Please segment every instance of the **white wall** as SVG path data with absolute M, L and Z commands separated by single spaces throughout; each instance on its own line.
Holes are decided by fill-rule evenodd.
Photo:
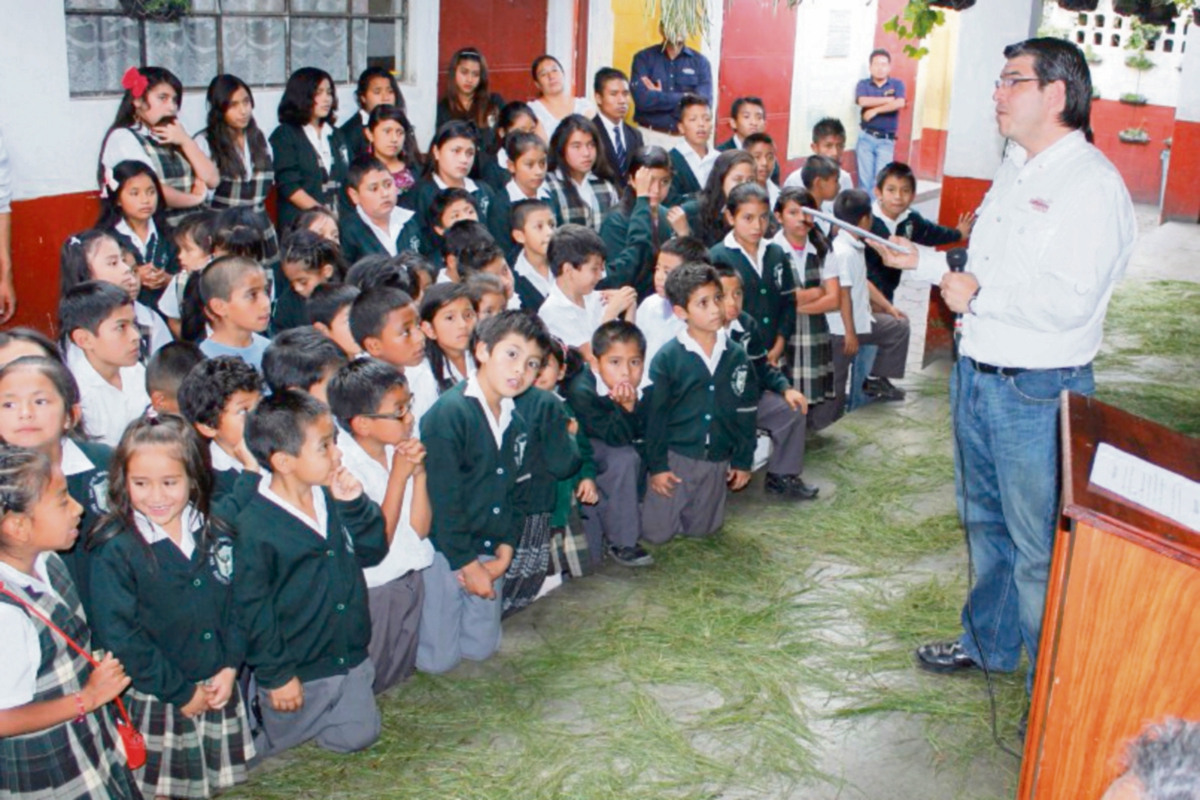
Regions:
M 858 80 L 868 77 L 868 57 L 873 48 L 878 9 L 877 0 L 825 0 L 821 2 L 803 2 L 796 11 L 795 55 L 791 96 L 791 112 L 787 158 L 794 159 L 811 153 L 811 128 L 822 117 L 833 116 L 842 120 L 847 130 L 849 148 L 853 148 L 858 136 L 858 114 L 853 91 Z M 830 35 L 833 28 L 846 33 L 844 55 L 828 57 Z
M 1187 34 L 1187 51 L 1183 58 L 1181 84 L 1176 111 L 1176 118 L 1183 121 L 1200 122 L 1200 26 L 1192 25 Z
M 4 66 L 0 83 L 0 127 L 12 167 L 15 200 L 96 190 L 95 176 L 101 142 L 116 113 L 120 98 L 70 98 L 68 83 L 64 4 L 61 0 L 0 0 L 0 18 L 9 22 L 0 26 L 0 52 Z M 423 149 L 433 134 L 436 94 L 439 3 L 434 0 L 413 0 L 409 7 L 409 79 L 401 85 Z M 179 116 L 186 129 L 193 133 L 203 128 L 206 111 L 203 90 L 186 91 Z M 256 121 L 268 136 L 276 125 L 276 110 L 282 91 L 261 89 L 255 91 Z M 356 109 L 353 86 L 338 86 L 339 118 L 343 120 Z

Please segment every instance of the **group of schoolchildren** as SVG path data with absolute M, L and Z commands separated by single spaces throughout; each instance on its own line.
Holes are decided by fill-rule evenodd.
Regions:
M 627 148 L 628 80 L 609 67 L 595 76 L 596 121 L 574 113 L 560 120 L 547 144 L 527 103 L 503 103 L 488 90 L 485 59 L 469 48 L 457 54 L 429 153 L 420 154 L 393 76 L 369 68 L 358 83 L 359 111 L 339 129 L 333 80 L 319 69 L 301 68 L 288 81 L 269 142 L 255 125 L 252 90 L 235 76 L 218 76 L 208 90 L 208 127 L 192 139 L 175 118 L 183 88 L 162 68 L 130 69 L 119 114 L 104 141 L 99 172 L 104 209 L 97 226 L 64 242 L 58 343 L 28 329 L 0 333 L 0 633 L 7 647 L 0 673 L 0 791 L 20 797 L 205 797 L 245 779 L 251 763 L 307 741 L 340 753 L 367 748 L 381 733 L 376 696 L 419 670 L 438 674 L 498 651 L 503 618 L 609 558 L 631 568 L 654 563 L 643 544 L 714 533 L 723 524 L 727 494 L 749 483 L 760 431 L 770 438 L 765 491 L 795 501 L 818 495 L 802 478 L 806 435 L 845 413 L 847 375 L 860 347 L 875 345 L 876 394 L 895 397 L 907 347 L 908 324 L 890 301 L 898 280 L 851 231 L 833 232 L 806 211 L 831 207 L 838 220 L 936 245 L 965 234 L 930 224 L 910 209 L 916 180 L 904 164 L 884 168 L 873 199 L 843 185 L 844 128 L 834 119 L 816 126 L 813 157 L 782 184 L 761 101 L 743 97 L 733 105 L 733 139 L 712 149 L 713 115 L 705 99 L 686 95 L 678 110 L 678 146 Z M 112 705 L 121 697 L 147 756 L 127 766 Z M 278 196 L 278 228 L 264 212 L 271 188 Z

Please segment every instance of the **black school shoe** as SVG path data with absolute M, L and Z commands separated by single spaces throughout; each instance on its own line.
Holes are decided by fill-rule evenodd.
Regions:
M 768 473 L 764 483 L 765 493 L 797 500 L 811 500 L 817 497 L 820 488 L 805 483 L 799 475 L 780 475 Z
M 876 399 L 887 402 L 903 401 L 906 397 L 906 392 L 892 384 L 888 378 L 869 376 L 864 385 L 864 393 Z
M 927 671 L 942 674 L 954 673 L 964 670 L 977 668 L 978 664 L 968 655 L 959 640 L 930 643 L 917 648 L 916 655 L 918 666 Z
M 639 545 L 627 547 L 618 547 L 614 545 L 609 545 L 609 554 L 618 563 L 627 567 L 646 567 L 654 564 L 654 559 L 646 550 Z

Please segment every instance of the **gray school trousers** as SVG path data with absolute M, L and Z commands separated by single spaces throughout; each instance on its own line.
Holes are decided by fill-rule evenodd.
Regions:
M 642 526 L 639 505 L 639 486 L 642 470 L 641 457 L 633 445 L 613 447 L 598 439 L 590 439 L 597 471 L 596 481 L 600 499 L 596 505 L 583 507 L 585 533 L 591 558 L 595 564 L 602 560 L 604 540 L 617 547 L 634 547 L 641 537 Z
M 672 497 L 666 498 L 648 487 L 642 509 L 642 524 L 643 538 L 654 544 L 664 543 L 678 535 L 701 537 L 712 534 L 722 526 L 724 520 L 729 461 L 716 462 L 696 460 L 668 451 L 668 467 L 682 482 L 676 485 Z
M 782 396 L 772 391 L 764 391 L 759 400 L 756 422 L 758 428 L 766 430 L 770 435 L 773 447 L 767 465 L 768 473 L 783 476 L 799 476 L 803 470 L 807 428 L 806 415 L 801 411 L 792 409 Z
M 272 708 L 268 691 L 260 686 L 256 688 L 263 724 L 255 736 L 256 759 L 264 759 L 311 740 L 323 749 L 338 753 L 354 752 L 368 747 L 378 739 L 381 729 L 381 718 L 373 693 L 374 666 L 368 658 L 345 674 L 303 682 L 303 706 L 296 712 L 279 712 Z
M 871 333 L 859 333 L 857 337 L 860 345 L 876 345 L 879 349 L 871 373 L 877 377 L 900 379 L 904 377 L 911 330 L 908 319 L 900 319 L 884 314 L 874 314 Z M 812 424 L 815 430 L 820 430 L 841 416 L 847 400 L 847 387 L 852 359 L 844 354 L 844 336 L 831 335 L 834 360 L 835 399 L 825 401 L 814 408 Z M 856 380 L 865 380 L 866 376 L 854 376 Z
M 494 582 L 495 599 L 487 600 L 468 593 L 459 583 L 457 576 L 442 553 L 436 551 L 432 565 L 423 572 L 425 593 L 421 619 L 416 665 L 419 671 L 437 674 L 448 672 L 463 659 L 481 661 L 491 657 L 500 647 L 502 631 L 501 623 L 503 576 Z M 481 563 L 493 560 L 492 556 L 479 556 Z
M 375 667 L 374 692 L 378 694 L 411 676 L 415 670 L 419 628 L 424 596 L 424 583 L 421 571 L 414 570 L 385 584 L 367 589 L 371 623 L 371 637 L 368 653 Z

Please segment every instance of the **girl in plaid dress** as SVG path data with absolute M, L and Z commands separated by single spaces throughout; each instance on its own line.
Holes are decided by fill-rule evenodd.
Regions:
M 790 368 L 792 385 L 808 398 L 810 405 L 809 426 L 815 429 L 832 422 L 818 411 L 819 405 L 836 397 L 832 345 L 825 313 L 839 308 L 839 286 L 837 278 L 822 281 L 822 268 L 829 249 L 828 241 L 810 216 L 804 213 L 804 209 L 818 209 L 818 204 L 809 191 L 798 186 L 783 189 L 773 210 L 781 228 L 774 241 L 790 255 L 797 288 L 795 296 L 797 315 L 795 333 L 787 340 L 785 359 Z
M 106 705 L 123 692 L 130 682 L 120 662 L 109 653 L 94 667 L 41 618 L 47 618 L 86 652 L 91 649 L 91 637 L 79 597 L 63 563 L 53 551 L 70 549 L 76 539 L 83 508 L 71 498 L 63 472 L 42 452 L 0 444 L 0 638 L 5 644 L 5 655 L 0 661 L 0 796 L 36 800 L 135 800 L 141 797 L 118 746 L 118 735 Z
M 601 144 L 599 132 L 594 123 L 582 115 L 572 114 L 561 120 L 551 139 L 548 168 L 546 180 L 561 210 L 560 222 L 586 225 L 598 232 L 610 211 L 618 204 L 620 197 L 616 187 L 618 180 Z
M 129 67 L 122 80 L 124 93 L 115 118 L 103 141 L 97 179 L 101 189 L 107 185 L 106 170 L 111 173 L 121 161 L 131 160 L 146 163 L 155 171 L 163 187 L 162 199 L 166 208 L 166 223 L 173 226 L 191 210 L 205 204 L 209 191 L 218 187 L 219 174 L 211 159 L 201 150 L 179 121 L 177 115 L 183 96 L 182 83 L 172 72 L 160 67 Z
M 238 666 L 244 661 L 245 640 L 234 618 L 232 540 L 228 527 L 208 514 L 213 479 L 208 451 L 190 425 L 177 416 L 158 416 L 152 411 L 129 426 L 114 454 L 109 492 L 110 513 L 96 528 L 89 542 L 93 595 L 103 600 L 93 604 L 96 637 L 128 666 L 133 684 L 125 699 L 134 723 L 146 739 L 147 761 L 133 774 L 146 797 L 204 798 L 246 779 L 248 761 L 254 754 L 246 711 L 236 679 Z

